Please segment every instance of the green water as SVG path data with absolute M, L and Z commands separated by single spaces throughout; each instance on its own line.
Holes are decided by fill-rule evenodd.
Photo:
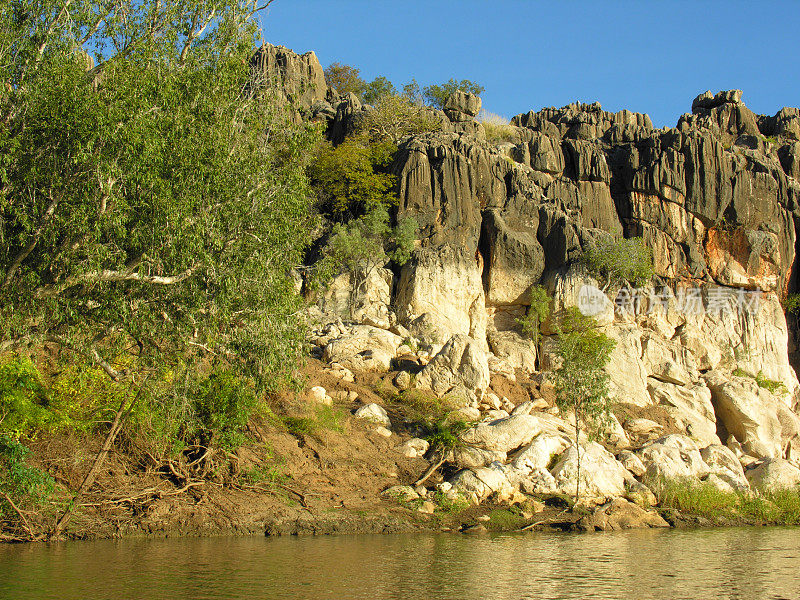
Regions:
M 745 528 L 687 531 L 640 531 L 588 534 L 512 534 L 491 536 L 431 535 L 310 537 L 304 538 L 229 538 L 75 542 L 45 545 L 0 546 L 0 599 L 114 599 L 374 599 L 385 598 L 439 600 L 550 598 L 645 599 L 800 599 L 800 528 Z

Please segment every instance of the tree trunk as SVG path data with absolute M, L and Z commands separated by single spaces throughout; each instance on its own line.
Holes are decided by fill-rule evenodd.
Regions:
M 578 418 L 579 414 L 577 403 L 574 410 L 576 433 L 575 431 L 575 436 L 577 460 L 576 490 L 575 503 L 576 507 L 579 502 L 580 496 L 580 480 L 581 470 L 579 434 L 579 422 Z

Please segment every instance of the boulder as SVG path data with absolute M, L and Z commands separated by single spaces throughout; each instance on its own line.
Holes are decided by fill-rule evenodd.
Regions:
M 560 455 L 571 443 L 570 439 L 566 436 L 562 434 L 546 433 L 541 433 L 534 438 L 532 442 L 520 450 L 511 463 L 514 468 L 523 474 L 527 474 L 536 469 L 546 469 L 550 467 L 554 456 Z
M 403 455 L 409 458 L 423 457 L 429 448 L 429 442 L 420 438 L 413 438 L 398 446 L 397 446 L 396 450 Z
M 720 444 L 713 444 L 703 448 L 700 452 L 703 460 L 711 470 L 711 474 L 715 476 L 714 479 L 723 481 L 725 485 L 738 491 L 746 491 L 750 487 L 741 464 L 739 460 L 732 450 L 727 447 Z
M 335 362 L 352 371 L 388 371 L 399 346 L 403 343 L 400 337 L 388 331 L 367 325 L 357 325 L 352 328 L 351 332 L 329 342 L 325 347 L 323 353 L 323 359 L 327 362 Z
M 617 460 L 630 472 L 636 477 L 640 477 L 644 476 L 646 472 L 646 468 L 641 460 L 637 455 L 630 451 L 624 450 L 617 455 Z
M 419 499 L 419 494 L 411 486 L 403 485 L 399 485 L 397 486 L 393 486 L 381 492 L 381 496 L 387 499 L 403 502 L 407 502 Z
M 452 462 L 459 468 L 473 468 L 487 466 L 494 462 L 504 463 L 507 458 L 506 452 L 466 446 L 462 446 L 454 449 Z
M 759 458 L 782 457 L 782 426 L 778 416 L 777 405 L 779 401 L 769 391 L 759 386 L 752 378 L 735 376 L 727 377 L 715 373 L 707 378 L 716 414 L 727 432 L 733 435 L 741 444 L 746 453 Z
M 777 490 L 794 488 L 800 485 L 800 470 L 789 461 L 779 458 L 766 458 L 759 463 L 753 468 L 748 469 L 745 474 L 752 487 L 759 490 L 772 491 Z
M 508 479 L 505 466 L 494 463 L 488 467 L 479 467 L 472 469 L 464 469 L 458 472 L 449 480 L 452 486 L 452 490 L 459 495 L 466 498 L 474 504 L 478 504 L 494 493 L 500 501 L 511 496 L 515 488 Z
M 518 368 L 522 369 L 528 373 L 534 372 L 536 367 L 536 348 L 532 341 L 515 331 L 495 331 L 488 331 L 488 340 L 491 351 L 499 358 L 505 362 L 512 368 L 511 375 L 513 375 L 513 369 Z
M 710 473 L 710 468 L 703 460 L 699 450 L 695 442 L 686 436 L 678 434 L 671 434 L 648 444 L 641 449 L 637 453 L 646 469 L 646 475 L 651 478 L 662 478 L 672 480 L 701 479 Z
M 441 350 L 417 376 L 414 382 L 414 387 L 418 389 L 428 389 L 434 392 L 439 397 L 464 390 L 469 393 L 482 392 L 489 386 L 490 378 L 486 354 L 476 341 L 466 336 L 457 334 L 453 336 Z
M 635 504 L 630 502 L 623 498 L 615 498 L 602 506 L 597 507 L 591 515 L 584 517 L 576 524 L 576 529 L 584 531 L 610 531 L 637 528 L 662 528 L 670 526 L 657 512 L 650 510 L 646 510 Z
M 461 438 L 467 444 L 490 451 L 509 452 L 531 442 L 543 429 L 543 423 L 537 416 L 526 414 L 510 416 L 506 418 L 489 422 L 481 422 L 462 433 Z
M 625 492 L 625 480 L 629 475 L 626 469 L 606 450 L 594 441 L 582 448 L 580 455 L 580 495 L 583 500 L 598 501 L 610 497 L 623 496 Z M 571 495 L 575 495 L 577 482 L 577 462 L 578 454 L 574 446 L 570 446 L 559 458 L 551 472 L 562 492 Z
M 373 423 L 387 427 L 390 427 L 391 422 L 385 409 L 376 403 L 371 403 L 363 406 L 356 410 L 355 415 L 356 418 L 363 419 Z
M 479 114 L 481 107 L 481 101 L 480 97 L 474 94 L 457 90 L 446 99 L 443 108 L 445 113 L 451 121 L 456 122 L 465 121 L 475 117 Z

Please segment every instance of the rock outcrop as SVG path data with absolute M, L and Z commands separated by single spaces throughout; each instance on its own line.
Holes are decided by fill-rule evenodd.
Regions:
M 744 490 L 754 478 L 772 482 L 773 472 L 790 473 L 781 465 L 800 466 L 800 384 L 788 358 L 791 336 L 780 301 L 796 289 L 796 225 L 800 216 L 800 111 L 786 107 L 773 116 L 756 115 L 743 104 L 741 90 L 699 94 L 674 128 L 655 129 L 646 114 L 604 111 L 598 103 L 542 109 L 513 117 L 506 140 L 489 143 L 476 119 L 481 100 L 468 94 L 456 94 L 445 102 L 442 130 L 401 139 L 392 169 L 398 178 L 398 217 L 413 216 L 420 225 L 418 247 L 403 268 L 384 269 L 358 289 L 342 278 L 322 297 L 317 316 L 322 323 L 311 338 L 324 358 L 351 370 L 391 371 L 401 362 L 414 367 L 403 386 L 459 398 L 464 405 L 493 418 L 467 432 L 477 453 L 462 452 L 458 480 L 476 498 L 512 488 L 569 490 L 569 449 L 558 430 L 541 425 L 543 412 L 500 418 L 515 409 L 493 386 L 495 376 L 512 382 L 529 376 L 543 383 L 557 363 L 547 322 L 538 348 L 523 336 L 518 321 L 527 312 L 531 285 L 544 285 L 552 295 L 555 310 L 582 303 L 593 288 L 596 320 L 617 343 L 608 366 L 613 400 L 648 417 L 618 419 L 616 449 L 631 448 L 621 462 L 588 446 L 584 450 L 613 481 L 595 485 L 597 496 L 630 494 L 643 477 L 683 477 Z M 327 121 L 329 139 L 338 143 L 369 108 L 352 95 L 339 97 L 319 80 L 313 56 L 275 58 L 284 49 L 272 49 L 258 59 L 316 119 Z M 596 239 L 639 236 L 653 251 L 656 278 L 628 305 L 616 294 L 606 295 L 575 260 Z M 298 87 L 291 82 L 294 72 L 307 79 Z

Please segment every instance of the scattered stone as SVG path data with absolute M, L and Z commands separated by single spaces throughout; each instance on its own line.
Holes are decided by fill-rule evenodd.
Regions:
M 393 486 L 380 493 L 383 498 L 404 502 L 412 501 L 419 499 L 419 495 L 411 486 L 405 485 L 399 485 L 397 486 Z
M 387 429 L 386 427 L 380 426 L 373 430 L 380 436 L 388 438 L 392 436 L 392 434 L 391 430 Z
M 477 519 L 475 520 L 483 522 L 487 522 L 491 520 L 491 517 L 488 515 L 481 515 L 475 518 Z
M 417 511 L 426 514 L 432 514 L 435 512 L 436 506 L 432 501 L 425 500 L 418 506 Z
M 617 460 L 629 471 L 636 477 L 640 477 L 645 476 L 646 468 L 639 457 L 632 452 L 627 450 L 620 452 L 617 456 Z
M 420 438 L 413 438 L 398 446 L 397 446 L 396 450 L 403 455 L 409 458 L 415 458 L 422 457 L 429 450 L 429 442 Z
M 355 417 L 362 419 L 388 427 L 391 427 L 391 422 L 385 409 L 377 404 L 373 403 L 370 403 L 359 408 L 355 413 Z
M 397 388 L 402 391 L 409 389 L 411 387 L 413 379 L 411 374 L 407 371 L 400 371 L 394 379 L 394 383 Z
M 333 400 L 329 397 L 325 388 L 321 386 L 315 386 L 310 388 L 308 393 L 308 397 L 311 402 L 314 402 L 327 405 L 331 405 Z

